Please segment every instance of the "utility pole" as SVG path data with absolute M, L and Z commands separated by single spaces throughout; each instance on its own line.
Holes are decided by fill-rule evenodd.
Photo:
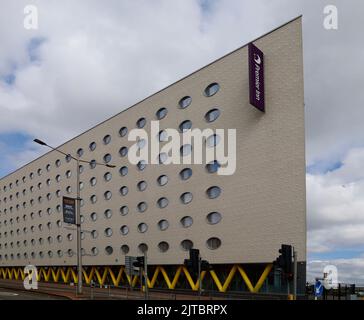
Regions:
M 82 274 L 82 261 L 81 226 L 81 216 L 80 209 L 81 205 L 80 190 L 80 162 L 84 163 L 91 164 L 91 161 L 81 160 L 77 156 L 77 158 L 68 153 L 62 151 L 49 145 L 43 141 L 38 139 L 34 139 L 33 141 L 38 144 L 49 148 L 73 160 L 75 160 L 77 165 L 76 170 L 76 204 L 77 202 L 76 209 L 76 216 L 77 238 L 77 265 L 78 273 L 77 290 L 77 294 L 81 295 L 83 287 Z M 111 168 L 117 167 L 114 165 L 95 162 L 95 165 L 99 165 Z
M 77 215 L 77 257 L 78 279 L 77 292 L 80 296 L 82 293 L 83 286 L 82 275 L 82 259 L 81 232 L 81 225 L 80 204 L 80 179 L 79 164 L 79 160 L 77 157 L 76 165 L 77 163 L 76 172 L 76 183 L 77 197 L 76 201 L 77 205 L 76 207 Z
M 293 250 L 293 255 L 294 271 L 293 286 L 293 290 L 294 300 L 298 299 L 297 298 L 297 253 L 294 247 Z

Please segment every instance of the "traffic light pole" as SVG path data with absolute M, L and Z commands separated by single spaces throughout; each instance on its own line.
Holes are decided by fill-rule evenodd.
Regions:
M 198 259 L 198 271 L 199 287 L 199 297 L 201 298 L 202 291 L 202 287 L 201 272 L 201 257 L 199 254 Z
M 145 287 L 145 300 L 148 300 L 148 280 L 147 263 L 147 255 L 145 251 L 144 256 L 144 271 Z
M 293 255 L 294 271 L 293 286 L 293 290 L 294 300 L 298 299 L 297 298 L 297 253 L 294 247 L 293 250 Z

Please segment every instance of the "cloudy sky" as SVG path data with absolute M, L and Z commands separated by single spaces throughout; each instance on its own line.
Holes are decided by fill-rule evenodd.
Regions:
M 364 283 L 364 132 L 362 123 L 364 116 L 364 44 L 361 33 L 364 2 L 353 0 L 136 0 L 20 0 L 14 1 L 0 0 L 0 177 L 5 175 L 45 152 L 31 142 L 34 137 L 46 138 L 49 144 L 58 145 L 191 72 L 303 13 L 307 158 L 308 256 L 308 279 L 321 274 L 324 265 L 333 264 L 339 268 L 339 281 Z M 338 30 L 326 30 L 323 26 L 325 5 L 336 4 L 338 11 Z M 29 4 L 36 5 L 39 15 L 38 30 L 24 29 L 24 7 Z

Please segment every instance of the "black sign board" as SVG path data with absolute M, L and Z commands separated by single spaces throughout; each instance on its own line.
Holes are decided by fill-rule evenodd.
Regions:
M 249 76 L 250 98 L 250 103 L 258 109 L 263 112 L 265 112 L 264 87 L 264 56 L 263 52 L 252 43 L 249 43 Z
M 67 197 L 63 197 L 63 221 L 68 224 L 76 224 L 76 199 Z

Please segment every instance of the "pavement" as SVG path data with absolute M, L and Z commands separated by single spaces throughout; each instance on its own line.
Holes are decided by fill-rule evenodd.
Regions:
M 14 289 L 4 288 L 0 288 L 0 300 L 64 300 L 68 299 L 62 296 L 52 295 L 51 295 L 44 293 L 40 293 L 32 291 L 26 292 L 28 291 L 12 290 Z
M 130 288 L 100 287 L 91 288 L 88 286 L 83 286 L 83 293 L 80 297 L 76 292 L 76 285 L 40 282 L 37 290 L 32 290 L 28 291 L 24 289 L 23 282 L 18 280 L 6 280 L 0 279 L 0 299 L 13 300 L 31 299 L 38 300 L 57 300 L 61 299 L 80 300 L 145 300 L 145 294 L 138 289 L 130 290 Z M 206 296 L 200 297 L 196 294 L 191 294 L 171 292 L 149 292 L 149 299 L 160 300 L 202 300 L 223 299 L 225 298 L 210 297 Z

